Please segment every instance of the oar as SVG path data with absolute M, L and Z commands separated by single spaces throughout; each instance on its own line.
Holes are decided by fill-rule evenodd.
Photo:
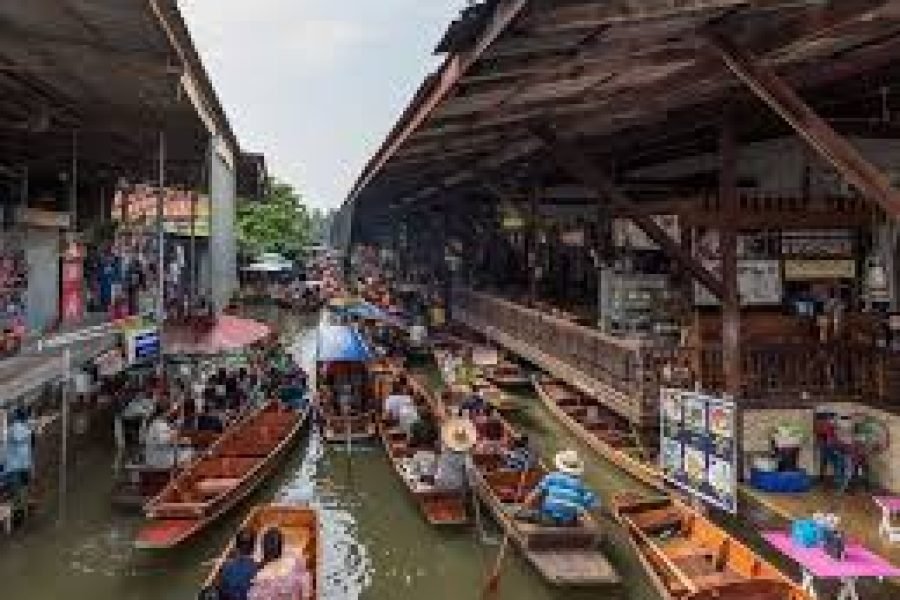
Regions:
M 499 590 L 500 579 L 503 563 L 507 549 L 509 545 L 510 531 L 507 527 L 493 569 L 485 584 L 481 598 L 487 599 L 492 597 L 496 597 Z M 514 499 L 518 503 L 522 493 L 529 469 L 524 469 L 521 474 Z
M 479 501 L 473 481 L 473 467 L 471 455 L 468 455 L 466 463 L 467 481 L 474 513 L 475 515 L 475 533 L 479 542 L 483 545 L 489 545 L 496 546 L 501 542 L 498 539 L 488 536 L 484 528 Z

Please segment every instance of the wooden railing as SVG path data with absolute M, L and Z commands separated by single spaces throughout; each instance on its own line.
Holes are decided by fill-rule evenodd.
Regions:
M 883 404 L 892 400 L 900 400 L 900 355 L 868 345 L 848 343 L 822 344 L 746 344 L 741 347 L 742 377 L 741 397 L 747 404 L 778 405 L 798 400 L 806 393 L 812 400 L 851 400 L 871 404 Z M 698 348 L 678 348 L 673 362 L 689 370 L 695 383 L 705 390 L 721 390 L 724 386 L 722 347 L 716 344 Z
M 721 344 L 707 344 L 700 348 L 659 346 L 642 340 L 616 338 L 546 313 L 495 296 L 462 289 L 454 294 L 453 317 L 585 392 L 599 398 L 615 411 L 634 422 L 648 422 L 656 418 L 659 393 L 663 372 L 668 370 L 674 374 L 672 385 L 697 387 L 716 394 L 724 390 Z M 811 403 L 834 400 L 846 400 L 881 406 L 900 403 L 900 354 L 860 343 L 754 343 L 742 344 L 742 403 L 757 406 L 780 406 L 802 402 L 805 393 Z
M 482 333 L 578 388 L 601 399 L 612 409 L 633 421 L 645 421 L 655 416 L 658 395 L 655 369 L 647 370 L 644 365 L 645 345 L 639 340 L 616 338 L 558 317 L 493 296 L 468 290 L 455 292 L 452 308 L 453 318 Z

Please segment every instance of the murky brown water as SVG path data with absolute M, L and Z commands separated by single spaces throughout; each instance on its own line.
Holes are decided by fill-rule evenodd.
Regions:
M 281 469 L 280 475 L 253 498 L 252 502 L 281 501 L 307 503 L 320 509 L 325 546 L 325 597 L 337 599 L 370 598 L 380 600 L 415 598 L 430 600 L 478 598 L 487 565 L 492 565 L 497 546 L 484 546 L 473 528 L 447 533 L 429 528 L 407 497 L 379 447 L 347 454 L 343 448 L 325 448 L 314 434 Z M 68 520 L 59 526 L 50 510 L 10 539 L 0 538 L 0 597 L 4 600 L 167 600 L 196 598 L 196 588 L 249 504 L 183 549 L 159 555 L 138 552 L 131 547 L 132 537 L 140 523 L 140 517 L 114 512 L 109 503 L 112 456 L 108 450 L 99 448 L 77 455 L 72 478 Z M 603 597 L 599 592 L 567 593 L 548 587 L 515 552 L 509 552 L 504 567 L 499 598 L 520 600 L 593 599 Z M 546 456 L 563 445 L 572 445 L 571 437 L 531 398 L 518 421 L 530 434 Z M 626 581 L 623 597 L 641 600 L 656 598 L 612 527 L 608 551 Z M 633 481 L 599 461 L 591 461 L 586 479 L 605 496 L 618 489 L 637 486 Z M 297 348 L 308 363 L 315 342 L 314 323 L 291 320 L 286 324 L 296 336 Z M 497 536 L 492 524 L 488 536 Z

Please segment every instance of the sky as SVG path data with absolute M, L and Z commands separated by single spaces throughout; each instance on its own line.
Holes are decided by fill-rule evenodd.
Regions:
M 467 2 L 458 0 L 182 0 L 178 3 L 243 150 L 265 153 L 269 173 L 294 185 L 310 205 L 325 208 L 340 206 L 369 157 L 375 152 L 425 76 L 439 65 L 440 59 L 431 53 L 447 26 Z

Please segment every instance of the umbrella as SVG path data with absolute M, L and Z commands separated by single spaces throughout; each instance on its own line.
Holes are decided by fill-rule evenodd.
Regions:
M 229 315 L 224 315 L 219 318 L 214 326 L 210 329 L 199 331 L 189 326 L 170 326 L 165 328 L 163 334 L 163 346 L 166 354 L 203 355 L 211 355 L 237 351 L 261 341 L 271 334 L 271 328 L 267 325 L 254 320 L 241 318 Z

